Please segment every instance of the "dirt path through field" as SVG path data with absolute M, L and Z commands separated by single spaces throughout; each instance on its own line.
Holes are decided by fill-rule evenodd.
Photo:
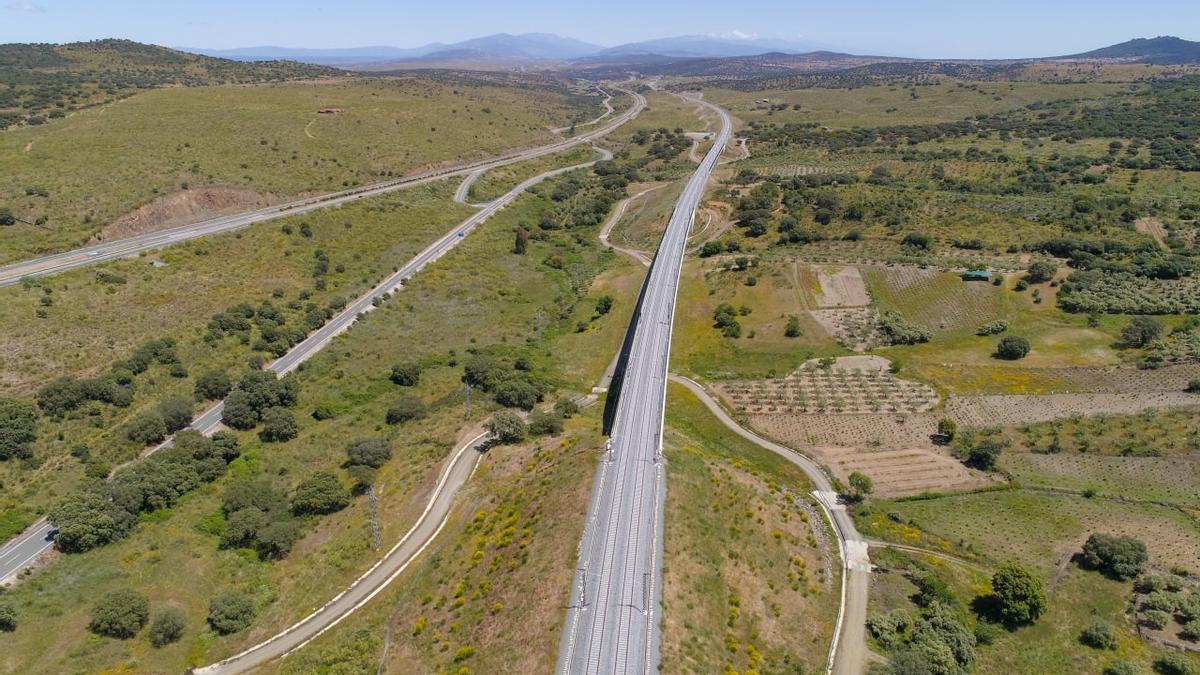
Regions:
M 1151 236 L 1163 250 L 1170 250 L 1165 241 L 1167 232 L 1161 219 L 1154 217 L 1143 217 L 1135 221 L 1135 229 L 1139 232 Z
M 30 140 L 24 147 L 23 152 L 27 153 L 30 152 L 34 144 L 34 141 Z
M 315 118 L 309 121 L 304 128 L 304 132 L 307 137 L 311 139 L 317 138 L 311 133 L 310 129 L 316 120 Z

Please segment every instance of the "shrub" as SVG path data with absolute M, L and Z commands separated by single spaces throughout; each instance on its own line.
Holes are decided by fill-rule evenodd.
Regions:
M 604 295 L 597 299 L 595 308 L 596 314 L 602 316 L 607 314 L 611 311 L 614 301 L 611 295 Z
M 1100 533 L 1093 533 L 1085 542 L 1082 552 L 1082 561 L 1088 567 L 1099 570 L 1107 575 L 1120 580 L 1132 578 L 1140 574 L 1148 558 L 1147 550 L 1145 544 L 1136 538 L 1125 536 L 1116 536 Z
M 1091 623 L 1080 635 L 1081 642 L 1090 647 L 1098 649 L 1115 649 L 1117 646 L 1117 635 L 1114 627 L 1110 622 L 1096 617 Z
M 1127 661 L 1118 660 L 1112 662 L 1102 671 L 1102 675 L 1139 675 L 1140 671 L 1136 665 Z
M 0 399 L 0 460 L 6 460 L 14 457 L 25 458 L 32 456 L 32 444 L 36 439 L 36 431 L 37 411 L 30 405 L 13 399 Z
M 390 444 L 387 439 L 378 437 L 358 440 L 349 444 L 346 449 L 350 465 L 360 465 L 378 469 L 389 460 L 392 454 Z
M 192 402 L 182 397 L 174 397 L 161 402 L 156 408 L 164 423 L 168 433 L 173 433 L 190 425 L 192 420 Z
M 793 315 L 789 316 L 784 332 L 785 337 L 794 338 L 801 336 L 802 332 L 799 316 Z
M 1185 390 L 1189 393 L 1200 393 L 1200 378 L 1196 378 L 1189 381 Z
M 1018 563 L 1010 561 L 1002 565 L 992 577 L 992 586 L 999 616 L 1008 624 L 1029 624 L 1035 622 L 1045 611 L 1047 602 L 1042 582 L 1030 571 Z
M 213 598 L 210 602 L 207 620 L 211 627 L 219 634 L 231 634 L 247 628 L 253 621 L 255 612 L 254 603 L 248 596 L 235 590 L 228 590 Z
M 294 416 L 291 411 L 281 407 L 272 407 L 265 410 L 262 415 L 263 430 L 259 434 L 263 441 L 283 442 L 294 438 L 298 433 L 298 427 Z
M 209 370 L 200 375 L 195 382 L 194 391 L 197 400 L 219 400 L 229 394 L 232 385 L 227 374 L 221 370 Z
M 425 404 L 417 395 L 407 394 L 399 397 L 386 412 L 386 423 L 394 425 L 422 418 L 426 415 L 427 409 Z
M 944 418 L 938 421 L 937 434 L 949 440 L 953 440 L 957 432 L 957 423 L 952 419 Z
M 390 379 L 393 383 L 402 386 L 414 386 L 418 384 L 421 376 L 421 368 L 419 364 L 411 362 L 393 365 L 391 370 Z
M 906 234 L 902 241 L 902 246 L 906 246 L 927 251 L 932 248 L 932 241 L 928 235 L 918 232 L 911 232 Z
M 175 608 L 168 608 L 157 614 L 151 623 L 149 633 L 150 642 L 156 647 L 161 647 L 176 641 L 181 637 L 185 626 L 185 618 L 183 612 Z
M 125 436 L 131 441 L 146 445 L 160 441 L 166 436 L 168 430 L 163 418 L 158 412 L 148 412 L 140 415 L 133 420 L 126 429 Z
M 1182 652 L 1171 651 L 1166 654 L 1155 661 L 1154 666 L 1155 671 L 1161 675 L 1197 675 L 1200 671 L 1186 654 Z
M 349 498 L 347 493 L 336 476 L 328 472 L 318 472 L 303 480 L 297 487 L 292 499 L 291 506 L 292 512 L 299 515 L 312 514 L 326 514 L 335 512 L 349 505 Z
M 1054 277 L 1058 270 L 1058 266 L 1053 262 L 1048 260 L 1036 260 L 1029 265 L 1025 279 L 1031 283 L 1040 283 L 1050 281 Z
M 984 645 L 988 645 L 992 644 L 1003 635 L 1004 631 L 999 625 L 985 621 L 980 621 L 975 625 L 974 634 L 977 644 Z
M 1008 330 L 1009 326 L 1009 322 L 1005 320 L 996 320 L 983 325 L 976 332 L 977 335 L 982 336 L 998 335 Z
M 108 543 L 124 536 L 136 521 L 132 515 L 112 502 L 106 495 L 97 490 L 81 489 L 69 493 L 63 500 L 50 509 L 47 518 L 60 531 L 55 539 L 55 547 L 65 552 L 82 552 Z
M 4 603 L 0 603 L 0 632 L 10 632 L 15 630 L 17 626 L 17 619 L 15 610 L 10 604 Z
M 1150 609 L 1143 612 L 1143 623 L 1147 626 L 1156 630 L 1164 628 L 1171 621 L 1171 615 L 1169 612 L 1155 609 Z
M 998 459 L 1003 450 L 1003 445 L 999 442 L 989 439 L 972 446 L 966 453 L 966 464 L 984 471 L 990 471 L 994 469 Z
M 1143 603 L 1143 608 L 1150 610 L 1164 612 L 1169 614 L 1175 612 L 1179 606 L 1179 597 L 1177 594 L 1165 591 L 1158 591 L 1147 595 Z
M 1006 336 L 1000 340 L 997 347 L 996 356 L 1002 359 L 1011 360 L 1018 360 L 1025 357 L 1030 352 L 1030 343 L 1026 338 L 1019 336 Z
M 1200 641 L 1200 619 L 1194 619 L 1184 624 L 1180 632 L 1180 636 L 1187 640 L 1194 642 Z
M 713 315 L 714 327 L 719 329 L 725 337 L 733 338 L 737 338 L 741 336 L 741 327 L 740 323 L 737 319 L 737 310 L 731 305 L 727 303 L 721 303 L 715 309 Z
M 514 443 L 523 439 L 526 433 L 526 424 L 517 414 L 502 410 L 495 413 L 487 424 L 487 428 L 494 439 L 501 443 Z
M 563 429 L 563 418 L 558 414 L 535 411 L 529 416 L 528 429 L 529 433 L 535 436 L 550 435 L 561 433 Z
M 882 310 L 880 314 L 880 328 L 887 342 L 892 345 L 910 345 L 928 342 L 931 337 L 931 333 L 923 327 L 910 322 L 897 312 L 893 310 Z
M 88 628 L 95 634 L 121 639 L 127 639 L 136 635 L 147 622 L 149 611 L 149 603 L 145 596 L 132 590 L 118 590 L 106 594 L 91 610 L 91 618 Z
M 1147 316 L 1134 317 L 1122 330 L 1122 343 L 1130 347 L 1143 347 L 1161 338 L 1164 332 L 1164 326 L 1161 320 Z

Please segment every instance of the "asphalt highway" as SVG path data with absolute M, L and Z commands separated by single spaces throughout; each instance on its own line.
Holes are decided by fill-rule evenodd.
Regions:
M 638 114 L 645 105 L 645 98 L 627 91 L 633 96 L 635 104 L 600 128 L 564 140 L 497 158 L 456 167 L 436 170 L 408 177 L 294 201 L 248 212 L 221 217 L 27 260 L 0 266 L 0 287 L 17 283 L 23 278 L 45 276 L 84 266 L 129 256 L 197 238 L 244 228 L 252 224 L 282 217 L 300 214 L 451 177 L 462 176 L 555 153 L 582 144 L 591 142 L 607 134 Z
M 731 123 L 724 110 L 703 102 L 721 117 L 721 131 L 680 195 L 649 272 L 644 300 L 638 317 L 608 450 L 595 479 L 584 535 L 580 545 L 578 568 L 561 640 L 557 669 L 561 673 L 613 674 L 622 673 L 647 673 L 658 669 L 660 638 L 662 515 L 665 496 L 665 466 L 661 449 L 668 362 L 677 286 L 690 227 L 713 168 L 731 133 Z
M 361 314 L 371 311 L 377 298 L 399 290 L 405 281 L 452 249 L 480 224 L 513 201 L 527 189 L 551 177 L 592 165 L 595 161 L 545 172 L 524 181 L 501 197 L 489 203 L 430 245 L 401 268 L 365 294 L 349 304 L 328 322 L 266 368 L 282 377 L 324 348 L 334 337 L 349 328 Z M 44 517 L 0 547 L 0 583 L 6 583 L 52 548 L 55 529 Z M 190 427 L 208 436 L 219 429 L 223 413 L 223 402 L 219 402 L 194 419 Z M 619 118 L 594 134 L 607 133 L 640 112 L 645 105 L 645 98 L 634 93 L 635 105 Z M 597 148 L 604 160 L 612 157 L 610 152 Z M 170 444 L 170 440 L 150 450 L 147 455 Z

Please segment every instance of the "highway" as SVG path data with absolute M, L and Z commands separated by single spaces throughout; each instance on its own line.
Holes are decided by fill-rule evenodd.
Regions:
M 374 310 L 376 298 L 399 290 L 405 281 L 452 249 L 480 224 L 505 207 L 529 188 L 551 177 L 593 165 L 595 161 L 548 171 L 525 180 L 501 197 L 489 203 L 434 242 L 403 266 L 365 294 L 349 304 L 329 321 L 296 345 L 283 356 L 268 365 L 266 369 L 281 376 L 286 375 L 321 350 L 337 335 L 349 328 L 361 314 Z M 30 566 L 53 547 L 53 526 L 43 518 L 0 547 L 0 584 L 9 582 L 22 570 Z M 223 402 L 218 402 L 194 419 L 190 427 L 208 436 L 219 429 L 223 413 Z M 634 93 L 635 104 L 625 115 L 636 116 L 645 105 L 645 98 Z M 598 148 L 602 159 L 612 158 L 610 152 Z M 150 454 L 170 444 L 169 440 L 144 454 Z M 608 133 L 620 124 L 605 126 Z
M 711 173 L 732 131 L 729 116 L 716 106 L 701 103 L 721 116 L 721 128 L 713 145 L 680 194 L 649 272 L 615 416 L 609 447 L 597 473 L 579 554 L 577 572 L 560 644 L 557 670 L 561 673 L 613 674 L 657 672 L 660 648 L 662 517 L 665 495 L 665 468 L 661 445 L 668 363 L 677 286 L 689 230 Z
M 23 278 L 45 276 L 97 263 L 130 256 L 197 238 L 244 228 L 256 223 L 304 213 L 451 177 L 462 176 L 555 153 L 582 144 L 591 142 L 607 134 L 638 114 L 645 105 L 645 97 L 626 91 L 635 101 L 631 107 L 601 127 L 565 140 L 492 159 L 456 167 L 431 171 L 408 177 L 302 199 L 256 210 L 203 221 L 0 266 L 0 286 L 13 285 Z

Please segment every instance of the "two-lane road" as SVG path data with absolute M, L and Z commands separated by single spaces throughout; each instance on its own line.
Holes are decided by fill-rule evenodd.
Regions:
M 304 213 L 451 177 L 462 176 L 555 153 L 593 141 L 609 133 L 637 115 L 645 105 L 644 97 L 625 91 L 633 97 L 634 103 L 630 108 L 601 127 L 568 139 L 492 159 L 452 168 L 435 170 L 404 178 L 307 198 L 243 213 L 219 217 L 199 222 L 0 266 L 0 287 L 17 283 L 23 278 L 45 276 L 84 266 L 129 256 L 197 238 L 244 228 L 256 223 Z
M 337 335 L 349 328 L 361 315 L 374 309 L 376 299 L 399 289 L 405 281 L 452 249 L 480 224 L 505 207 L 529 188 L 551 177 L 592 165 L 595 161 L 545 172 L 524 181 L 499 198 L 491 202 L 430 245 L 407 263 L 368 292 L 351 303 L 328 322 L 266 368 L 282 377 L 321 350 Z M 54 528 L 44 517 L 0 547 L 0 583 L 6 583 L 52 548 Z M 209 436 L 218 429 L 223 415 L 223 402 L 218 402 L 193 420 L 191 427 Z M 634 104 L 620 121 L 615 120 L 604 128 L 603 133 L 610 132 L 639 113 L 645 106 L 645 98 L 634 93 Z M 597 148 L 602 160 L 611 158 L 611 152 Z M 152 449 L 148 455 L 171 442 Z
M 665 496 L 665 468 L 661 448 L 667 372 L 676 292 L 689 231 L 712 170 L 732 131 L 729 117 L 717 107 L 701 103 L 720 115 L 722 125 L 713 145 L 680 194 L 649 272 L 613 425 L 610 448 L 597 474 L 583 539 L 580 545 L 578 569 L 560 645 L 558 672 L 594 674 L 645 673 L 658 670 L 660 632 L 662 518 Z

